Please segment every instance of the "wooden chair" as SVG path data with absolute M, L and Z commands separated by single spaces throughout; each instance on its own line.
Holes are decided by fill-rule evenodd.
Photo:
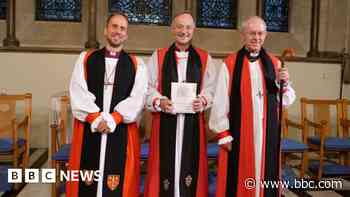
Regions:
M 57 173 L 58 172 L 65 169 L 69 159 L 70 145 L 68 138 L 68 131 L 70 127 L 69 124 L 70 123 L 69 118 L 69 106 L 70 108 L 68 93 L 64 92 L 64 93 L 56 95 L 52 98 L 52 102 L 53 108 L 51 114 L 50 129 L 51 127 L 51 167 L 55 169 Z M 64 188 L 62 184 L 58 182 L 57 176 L 56 178 L 56 182 L 52 184 L 52 188 L 51 195 L 53 197 L 59 196 L 63 192 Z
M 342 154 L 347 153 L 350 149 L 350 140 L 344 137 L 340 123 L 343 116 L 342 105 L 343 107 L 343 101 L 337 99 L 333 100 L 301 98 L 301 117 L 303 121 L 304 129 L 304 133 L 307 137 L 308 144 L 311 150 L 317 152 L 319 156 L 319 161 L 310 162 L 309 170 L 317 175 L 317 179 L 319 179 L 323 176 L 346 176 L 350 175 L 350 168 L 344 165 L 341 161 L 337 162 L 326 157 L 326 153 L 336 153 L 340 159 Z M 332 108 L 335 112 L 335 132 L 332 132 L 332 113 Z M 311 131 L 315 131 L 313 135 L 311 135 Z M 311 112 L 310 108 L 314 109 Z M 311 118 L 311 113 L 313 118 Z
M 345 138 L 349 138 L 349 134 L 350 120 L 350 109 L 349 111 L 350 104 L 350 100 L 346 99 L 343 99 L 342 114 L 342 118 L 340 122 L 342 129 L 343 133 L 343 137 Z M 341 159 L 343 159 L 343 161 L 348 167 L 350 164 L 350 160 L 349 153 L 345 153 Z
M 29 157 L 30 138 L 32 105 L 32 96 L 29 92 L 25 94 L 20 94 L 12 95 L 4 94 L 0 95 L 0 162 L 4 165 L 8 165 L 12 168 L 24 168 L 28 167 Z M 23 120 L 18 122 L 17 116 L 23 116 Z M 19 184 L 14 184 L 14 190 L 18 189 Z
M 283 109 L 283 114 L 282 129 L 283 127 L 282 139 L 281 144 L 282 158 L 283 163 L 286 164 L 285 160 L 288 155 L 295 153 L 300 153 L 302 158 L 301 160 L 300 171 L 300 178 L 303 178 L 305 175 L 305 170 L 308 164 L 308 150 L 307 141 L 304 134 L 303 133 L 304 128 L 302 124 L 300 123 L 295 122 L 289 119 L 288 118 L 288 111 L 287 109 Z M 301 132 L 301 139 L 292 138 L 289 134 L 290 133 L 289 128 L 293 128 L 297 129 L 297 131 Z

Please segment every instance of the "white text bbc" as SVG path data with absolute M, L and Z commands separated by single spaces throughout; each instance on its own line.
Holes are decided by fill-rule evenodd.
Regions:
M 56 178 L 58 178 L 60 182 L 69 181 L 80 181 L 78 180 L 87 181 L 99 181 L 101 178 L 101 174 L 99 170 L 83 170 L 85 171 L 79 170 L 64 171 L 62 170 L 58 171 L 58 175 L 56 172 L 56 169 L 49 169 L 51 168 L 43 169 L 36 169 L 30 168 L 22 170 L 23 169 L 19 169 L 11 168 L 13 169 L 8 169 L 8 183 L 23 183 L 21 182 L 30 183 L 54 183 L 56 182 Z

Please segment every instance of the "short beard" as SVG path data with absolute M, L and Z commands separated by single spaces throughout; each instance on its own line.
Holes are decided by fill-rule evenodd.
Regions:
M 109 45 L 113 48 L 118 48 L 124 43 L 122 42 L 118 44 L 115 44 L 108 38 L 106 39 Z

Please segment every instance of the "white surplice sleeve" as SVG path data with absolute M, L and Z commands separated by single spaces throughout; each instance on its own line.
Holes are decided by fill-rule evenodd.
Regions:
M 209 121 L 209 128 L 213 131 L 218 134 L 228 131 L 230 126 L 229 123 L 229 116 L 228 118 L 229 108 L 230 102 L 228 93 L 229 89 L 229 84 L 230 82 L 229 75 L 227 67 L 225 63 L 223 63 L 223 64 L 218 75 L 217 80 L 215 95 L 213 100 L 213 104 L 211 110 Z M 219 140 L 218 144 L 224 144 L 229 142 L 233 140 L 232 136 L 227 136 Z
M 157 98 L 158 100 L 165 97 L 159 93 L 157 89 L 159 81 L 158 80 L 158 62 L 157 49 L 152 55 L 149 60 L 147 66 L 149 74 L 148 88 L 146 101 L 146 105 L 147 109 L 153 112 L 160 111 L 161 109 L 155 105 L 154 105 Z
M 213 64 L 212 58 L 209 54 L 206 67 L 206 70 L 203 77 L 203 87 L 200 93 L 199 97 L 203 99 L 205 99 L 204 100 L 206 104 L 204 108 L 204 111 L 212 106 L 214 97 L 216 84 L 217 76 L 217 70 Z
M 100 112 L 101 111 L 99 107 L 95 104 L 96 97 L 90 92 L 89 93 L 88 89 L 84 74 L 85 73 L 84 69 L 84 65 L 83 63 L 86 52 L 82 52 L 79 57 L 75 64 L 70 83 L 70 85 L 69 89 L 71 105 L 73 116 L 79 120 L 85 122 L 86 117 L 90 113 Z
M 291 82 L 289 82 L 283 93 L 283 102 L 282 100 L 283 104 L 281 104 L 285 107 L 287 107 L 293 104 L 296 98 L 295 90 L 292 87 L 290 83 Z M 277 98 L 279 102 L 279 95 Z
M 134 84 L 129 97 L 120 102 L 115 106 L 114 111 L 119 113 L 122 117 L 124 123 L 130 123 L 135 122 L 142 111 L 144 107 L 145 103 L 145 100 L 148 84 L 147 85 L 148 79 L 148 74 L 147 69 L 142 59 L 137 57 L 137 69 L 136 71 Z

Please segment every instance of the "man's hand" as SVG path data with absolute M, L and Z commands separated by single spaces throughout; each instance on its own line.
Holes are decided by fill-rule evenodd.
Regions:
M 286 81 L 284 82 L 288 82 L 289 78 L 289 73 L 287 68 L 285 66 L 284 68 L 280 68 L 279 71 L 278 79 L 281 80 Z
M 171 101 L 170 100 L 166 98 L 162 98 L 161 100 L 160 98 L 160 107 L 162 111 L 168 113 L 172 113 L 173 110 L 173 106 Z
M 193 104 L 192 104 L 194 112 L 199 112 L 203 110 L 203 106 L 204 107 L 202 102 L 201 99 L 197 98 L 195 100 L 194 98 Z
M 232 149 L 232 142 L 229 142 L 221 145 L 219 145 L 227 151 L 231 151 Z
M 111 131 L 107 124 L 108 123 L 104 120 L 101 120 L 101 121 L 98 126 L 97 129 L 98 132 L 105 133 L 109 133 Z

